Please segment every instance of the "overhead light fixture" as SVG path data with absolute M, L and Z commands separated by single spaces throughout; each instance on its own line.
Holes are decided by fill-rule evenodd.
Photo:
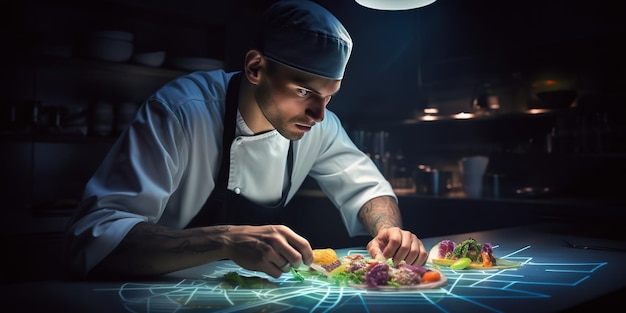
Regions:
M 414 9 L 426 6 L 436 1 L 437 0 L 354 0 L 359 4 L 365 7 L 378 10 L 407 10 Z

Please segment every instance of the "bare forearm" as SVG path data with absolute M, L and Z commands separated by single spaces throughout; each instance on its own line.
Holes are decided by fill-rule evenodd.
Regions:
M 374 236 L 383 228 L 390 227 L 402 227 L 402 222 L 400 210 L 394 198 L 389 196 L 382 196 L 373 199 L 365 203 L 359 212 L 359 218 L 371 234 Z
M 109 255 L 91 272 L 95 275 L 118 276 L 156 276 L 221 259 L 226 258 L 224 234 L 229 231 L 229 226 L 218 226 L 178 230 L 151 223 L 139 223 L 132 229 L 114 251 Z

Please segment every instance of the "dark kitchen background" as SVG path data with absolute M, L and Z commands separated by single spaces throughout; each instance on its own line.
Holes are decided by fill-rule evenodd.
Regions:
M 626 69 L 624 41 L 626 33 L 625 5 L 621 1 L 511 0 L 439 0 L 424 8 L 406 11 L 378 11 L 358 6 L 354 1 L 318 0 L 342 20 L 354 39 L 354 50 L 340 91 L 329 106 L 344 121 L 345 127 L 360 148 L 369 153 L 397 189 L 406 227 L 423 237 L 486 229 L 549 219 L 561 219 L 622 224 L 626 202 L 623 196 L 626 161 Z M 136 107 L 162 84 L 189 71 L 215 66 L 238 71 L 254 21 L 271 1 L 129 0 L 25 0 L 3 10 L 2 47 L 1 158 L 4 247 L 13 254 L 15 266 L 35 266 L 57 260 L 62 232 L 83 187 Z M 364 245 L 368 237 L 349 238 L 334 207 L 312 181 L 306 183 L 300 195 L 293 200 L 289 223 L 318 247 Z M 464 157 L 483 155 L 489 160 L 479 197 L 471 198 L 464 192 L 459 162 Z M 99 46 L 101 38 L 118 42 Z M 127 56 L 122 51 L 130 45 L 132 50 Z

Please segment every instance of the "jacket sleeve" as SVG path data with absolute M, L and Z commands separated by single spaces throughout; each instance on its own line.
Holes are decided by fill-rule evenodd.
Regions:
M 98 168 L 85 187 L 83 199 L 70 223 L 66 234 L 65 251 L 69 269 L 74 275 L 83 276 L 113 250 L 135 224 L 144 221 L 157 222 L 162 214 L 169 198 L 176 188 L 184 171 L 186 156 L 188 150 L 186 136 L 178 120 L 168 108 L 158 101 L 147 101 L 138 111 L 135 119 L 126 131 L 120 135 Z

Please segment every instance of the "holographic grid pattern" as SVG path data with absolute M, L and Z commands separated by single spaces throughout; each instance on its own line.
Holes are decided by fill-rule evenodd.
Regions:
M 273 279 L 265 274 L 246 270 L 229 261 L 220 261 L 212 273 L 207 273 L 198 279 L 184 279 L 176 283 L 125 283 L 118 289 L 98 289 L 98 291 L 117 291 L 127 310 L 135 313 L 151 312 L 165 313 L 174 312 L 379 312 L 454 312 L 461 308 L 466 312 L 506 312 L 515 305 L 529 309 L 528 299 L 550 298 L 555 289 L 574 287 L 585 281 L 596 271 L 608 263 L 604 262 L 590 263 L 576 263 L 560 262 L 556 263 L 536 262 L 528 254 L 532 249 L 530 245 L 498 258 L 522 263 L 521 267 L 495 270 L 452 270 L 446 267 L 437 268 L 448 277 L 448 285 L 438 288 L 423 290 L 393 291 L 374 291 L 348 287 L 332 286 L 325 282 L 307 278 L 304 282 L 297 281 L 291 274 L 284 274 L 280 279 Z M 281 288 L 265 289 L 224 289 L 219 286 L 223 275 L 234 270 L 241 275 L 264 277 L 277 284 Z M 367 250 L 349 250 L 347 254 L 367 254 Z

